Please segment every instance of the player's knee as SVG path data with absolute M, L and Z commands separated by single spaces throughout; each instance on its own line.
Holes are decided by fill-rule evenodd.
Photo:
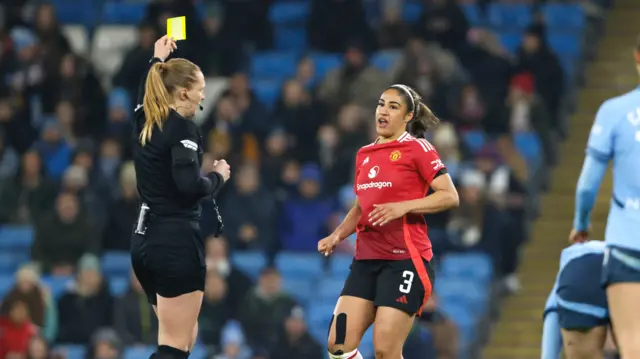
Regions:
M 383 326 L 378 326 L 374 332 L 374 341 L 375 359 L 397 358 L 401 355 L 402 347 L 402 341 L 398 342 L 397 333 L 398 331 L 392 328 Z
M 329 328 L 327 346 L 329 353 L 335 357 L 340 357 L 346 353 L 349 353 L 357 349 L 359 343 L 357 339 L 360 339 L 352 335 L 348 335 L 347 330 L 347 316 L 345 313 L 341 313 L 336 316 L 332 316 Z

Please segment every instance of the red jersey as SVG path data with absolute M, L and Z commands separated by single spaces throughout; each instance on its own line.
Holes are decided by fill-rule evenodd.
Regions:
M 6 355 L 10 353 L 27 354 L 29 343 L 32 337 L 37 334 L 36 326 L 29 322 L 17 325 L 8 319 L 6 318 L 0 318 L 0 358 L 5 358 Z
M 426 139 L 418 139 L 405 132 L 397 140 L 382 144 L 374 143 L 363 147 L 357 152 L 356 163 L 355 191 L 362 210 L 362 214 L 357 226 L 357 235 L 355 259 L 372 259 L 399 260 L 421 257 L 429 261 L 433 258 L 432 246 L 427 234 L 427 226 L 423 215 L 410 213 L 383 226 L 373 227 L 369 221 L 369 213 L 374 210 L 374 204 L 380 204 L 412 200 L 424 198 L 435 175 L 445 168 L 434 147 Z

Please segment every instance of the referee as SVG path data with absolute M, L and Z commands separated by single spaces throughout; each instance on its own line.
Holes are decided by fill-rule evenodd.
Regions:
M 177 58 L 164 62 L 177 47 L 173 39 L 164 36 L 155 43 L 154 56 L 150 62 L 150 67 L 141 85 L 135 115 L 134 161 L 141 204 L 131 243 L 131 257 L 133 269 L 158 317 L 159 323 L 158 348 L 151 358 L 158 359 L 187 359 L 197 334 L 197 319 L 202 302 L 206 271 L 202 236 L 199 225 L 201 210 L 200 201 L 205 197 L 214 196 L 229 178 L 231 169 L 224 159 L 209 165 L 212 171 L 205 176 L 201 176 L 202 140 L 196 125 L 192 120 L 204 97 L 203 93 L 205 86 L 204 76 L 198 66 L 185 59 Z M 223 227 L 219 216 L 213 220 L 218 221 L 218 230 Z

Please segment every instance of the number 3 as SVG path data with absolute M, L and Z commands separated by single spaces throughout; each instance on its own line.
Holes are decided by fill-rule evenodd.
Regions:
M 405 293 L 406 294 L 410 293 L 411 288 L 414 277 L 414 273 L 410 271 L 407 270 L 402 273 L 402 277 L 406 280 L 404 280 L 403 284 L 400 285 L 399 290 L 401 293 Z

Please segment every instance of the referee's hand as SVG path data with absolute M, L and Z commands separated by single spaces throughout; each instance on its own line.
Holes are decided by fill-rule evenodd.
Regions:
M 169 38 L 166 34 L 156 41 L 154 47 L 154 57 L 160 59 L 164 61 L 168 58 L 173 51 L 177 49 L 177 45 L 175 41 L 171 38 Z
M 213 163 L 214 171 L 220 174 L 223 178 L 225 182 L 230 178 L 230 165 L 225 161 L 227 160 L 221 159 L 223 160 L 215 161 Z

